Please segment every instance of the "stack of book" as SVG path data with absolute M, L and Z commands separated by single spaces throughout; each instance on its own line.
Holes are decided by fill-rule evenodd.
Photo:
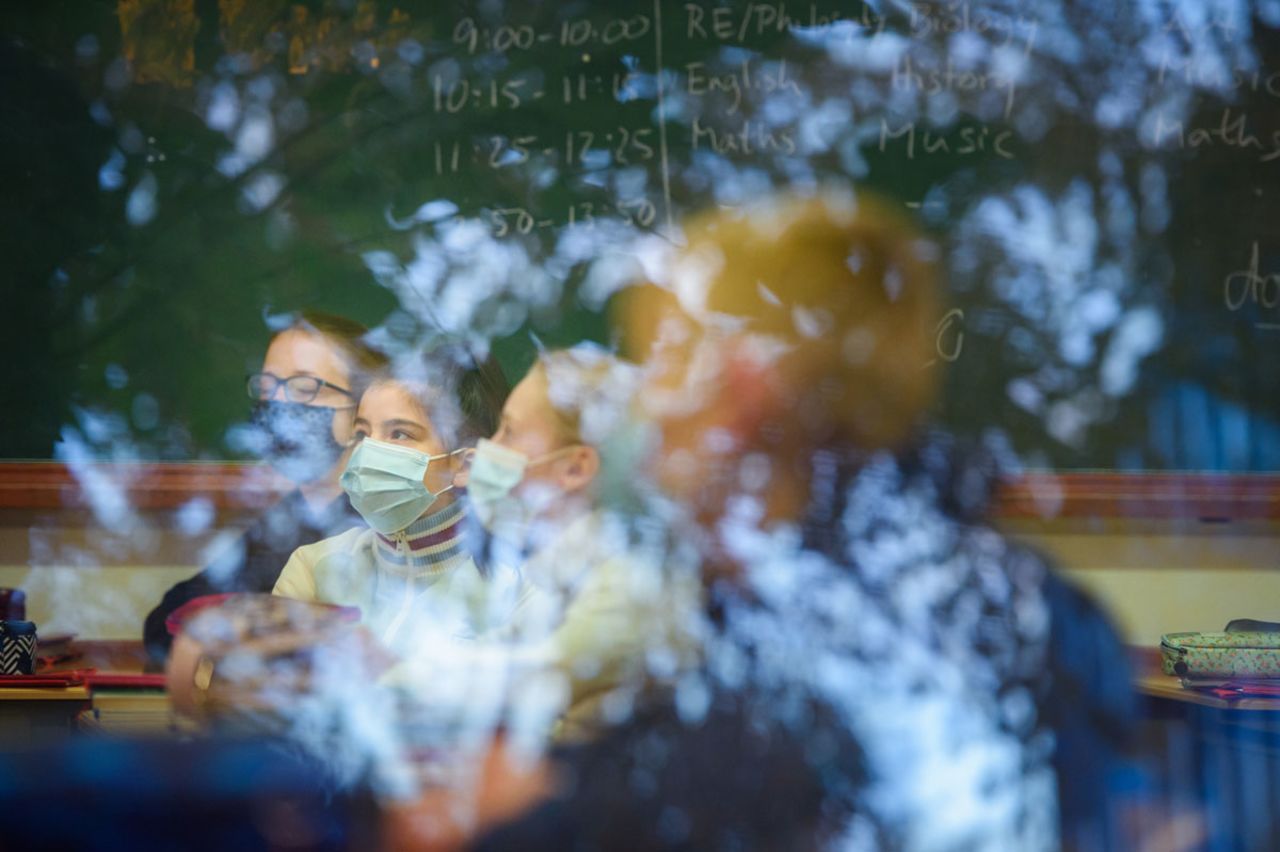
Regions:
M 121 736 L 155 736 L 175 733 L 174 717 L 168 695 L 163 689 L 111 688 L 93 688 L 91 695 L 91 706 L 79 715 L 79 723 L 82 730 Z

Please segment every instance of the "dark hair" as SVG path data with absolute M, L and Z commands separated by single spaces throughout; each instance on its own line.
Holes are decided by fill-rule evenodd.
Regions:
M 459 441 L 471 442 L 491 436 L 496 432 L 502 409 L 510 389 L 498 364 L 491 356 L 480 362 L 472 361 L 471 365 L 462 369 L 458 378 L 456 394 L 462 417 L 463 428 L 460 432 Z
M 456 347 L 445 347 L 427 354 L 396 360 L 389 368 L 372 377 L 364 389 L 386 382 L 392 382 L 405 388 L 426 412 L 434 429 L 447 444 L 455 448 L 472 443 L 495 432 L 502 407 L 509 389 L 501 370 L 494 359 L 477 360 L 470 353 Z

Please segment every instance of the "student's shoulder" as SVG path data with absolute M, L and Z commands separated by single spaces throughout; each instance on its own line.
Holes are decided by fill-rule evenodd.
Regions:
M 291 561 L 298 561 L 308 564 L 316 564 L 329 558 L 348 556 L 364 551 L 371 551 L 376 533 L 369 528 L 357 527 L 313 543 L 298 547 L 291 556 Z

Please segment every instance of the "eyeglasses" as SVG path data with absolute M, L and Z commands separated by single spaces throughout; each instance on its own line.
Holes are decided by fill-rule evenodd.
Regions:
M 253 374 L 248 377 L 246 387 L 249 397 L 256 400 L 266 400 L 275 396 L 277 388 L 283 385 L 285 398 L 289 401 L 297 403 L 308 403 L 314 401 L 324 388 L 329 388 L 348 397 L 352 397 L 351 391 L 317 377 L 304 375 L 295 375 L 284 379 L 270 373 L 262 372 Z

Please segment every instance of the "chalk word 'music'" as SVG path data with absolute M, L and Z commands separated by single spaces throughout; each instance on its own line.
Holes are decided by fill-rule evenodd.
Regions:
M 1224 280 L 1224 302 L 1229 311 L 1238 311 L 1250 304 L 1265 308 L 1274 308 L 1280 304 L 1280 272 L 1263 275 L 1259 273 L 1259 250 L 1258 241 L 1253 241 L 1251 248 L 1250 259 L 1248 268 L 1230 273 Z M 1276 327 L 1276 324 L 1260 324 L 1269 327 Z
M 917 131 L 914 122 L 908 122 L 895 129 L 891 129 L 888 121 L 882 117 L 878 148 L 882 152 L 887 151 L 890 140 L 905 139 L 907 158 L 914 159 L 918 153 L 922 155 L 946 154 L 965 155 L 984 153 L 988 150 L 1005 159 L 1014 159 L 1014 154 L 1008 147 L 1014 133 L 1010 130 L 994 132 L 987 126 L 966 126 L 950 133 L 942 134 L 929 131 Z

